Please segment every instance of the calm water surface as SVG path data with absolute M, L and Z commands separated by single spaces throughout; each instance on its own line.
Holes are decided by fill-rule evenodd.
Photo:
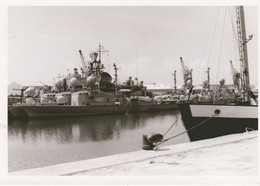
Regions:
M 170 112 L 148 113 L 125 115 L 102 116 L 94 117 L 86 117 L 65 119 L 45 120 L 17 120 L 9 121 L 8 130 L 8 161 L 9 171 L 15 171 L 46 166 L 68 162 L 88 159 L 92 158 L 133 151 L 142 150 L 142 136 L 147 133 L 156 132 L 164 134 L 173 123 L 179 116 L 179 111 L 168 111 Z M 180 118 L 176 124 L 164 138 L 170 137 L 185 130 Z M 190 141 L 186 133 L 165 143 L 162 146 L 186 142 Z

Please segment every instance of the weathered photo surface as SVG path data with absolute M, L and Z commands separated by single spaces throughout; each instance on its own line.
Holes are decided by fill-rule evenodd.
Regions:
M 10 175 L 65 176 L 154 176 L 158 175 L 167 176 L 216 176 L 257 176 L 258 166 L 257 162 L 258 100 L 258 6 L 8 6 L 7 26 L 8 44 L 7 53 L 8 61 L 7 65 L 8 129 L 8 171 Z

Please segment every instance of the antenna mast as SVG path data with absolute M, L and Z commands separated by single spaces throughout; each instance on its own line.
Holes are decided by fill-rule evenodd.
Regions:
M 99 55 L 99 59 L 101 62 L 101 53 L 106 52 L 110 52 L 107 50 L 101 50 L 105 48 L 99 43 L 98 53 Z

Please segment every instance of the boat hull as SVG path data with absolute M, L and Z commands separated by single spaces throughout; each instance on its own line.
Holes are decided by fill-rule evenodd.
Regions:
M 20 118 L 18 119 L 24 118 L 28 118 L 28 117 L 22 106 L 8 106 L 8 117 L 9 119 Z
M 95 105 L 87 106 L 68 106 L 64 105 L 46 106 L 42 105 L 28 106 L 23 106 L 21 107 L 29 118 L 47 118 L 62 117 L 83 116 L 99 115 L 116 114 L 132 113 L 141 112 L 155 112 L 169 110 L 174 110 L 178 109 L 178 108 L 177 104 L 173 103 L 175 104 L 156 104 L 134 105 L 103 105 L 93 106 Z
M 186 129 L 190 139 L 190 141 L 195 141 L 212 138 L 220 136 L 244 132 L 248 129 L 249 130 L 258 130 L 258 106 L 227 105 L 209 105 L 193 104 L 185 103 L 183 104 L 179 104 L 178 107 L 180 111 L 182 117 L 183 123 Z M 219 110 L 220 112 L 219 114 L 215 115 L 215 110 Z M 197 127 L 196 126 L 205 121 L 207 121 Z M 194 130 L 190 128 L 195 127 Z M 216 115 L 213 117 L 211 116 Z

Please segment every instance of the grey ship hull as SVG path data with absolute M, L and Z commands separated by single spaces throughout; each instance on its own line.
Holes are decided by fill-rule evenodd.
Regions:
M 146 104 L 138 105 L 140 104 L 126 105 L 96 105 L 78 106 L 58 105 L 54 105 L 50 106 L 42 105 L 23 106 L 19 107 L 24 111 L 25 114 L 24 117 L 33 118 L 49 118 L 62 117 L 85 116 L 101 115 L 114 114 L 135 113 L 138 112 L 155 112 L 169 110 L 173 110 L 178 109 L 178 107 L 176 103 L 170 103 L 166 104 Z
M 19 119 L 23 118 L 27 118 L 28 117 L 22 106 L 8 106 L 8 117 L 9 119 L 18 118 L 16 119 L 21 118 Z

